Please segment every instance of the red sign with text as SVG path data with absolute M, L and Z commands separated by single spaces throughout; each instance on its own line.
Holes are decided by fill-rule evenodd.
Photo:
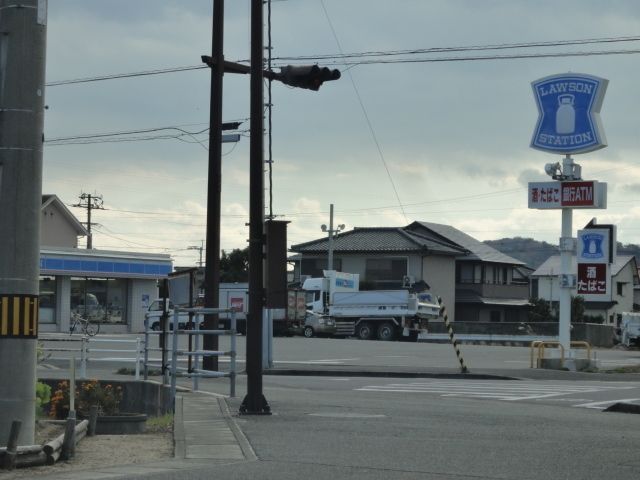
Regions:
M 607 295 L 607 264 L 598 264 L 578 263 L 577 293 L 579 295 Z

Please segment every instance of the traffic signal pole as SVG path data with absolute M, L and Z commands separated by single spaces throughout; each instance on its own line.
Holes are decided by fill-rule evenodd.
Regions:
M 0 327 L 0 446 L 6 446 L 13 421 L 20 420 L 22 425 L 18 439 L 18 445 L 30 445 L 34 443 L 35 419 L 36 349 L 37 341 L 40 229 L 42 182 L 42 166 L 46 32 L 46 0 L 0 0 Z
M 263 394 L 262 365 L 263 308 L 265 303 L 264 274 L 264 131 L 263 110 L 264 106 L 263 79 L 263 0 L 251 0 L 251 41 L 250 92 L 250 189 L 249 262 L 249 308 L 247 322 L 246 355 L 247 392 L 239 411 L 244 414 L 271 414 L 270 406 Z

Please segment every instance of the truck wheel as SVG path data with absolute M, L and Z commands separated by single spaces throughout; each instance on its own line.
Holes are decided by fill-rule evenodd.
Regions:
M 312 338 L 314 334 L 313 328 L 309 326 L 306 326 L 304 329 L 303 333 L 306 338 Z
M 383 322 L 379 327 L 377 331 L 377 335 L 379 340 L 386 341 L 391 341 L 395 339 L 396 333 L 394 324 L 390 322 Z
M 369 340 L 373 339 L 374 333 L 372 326 L 366 322 L 361 322 L 356 328 L 356 335 L 359 339 L 364 340 Z

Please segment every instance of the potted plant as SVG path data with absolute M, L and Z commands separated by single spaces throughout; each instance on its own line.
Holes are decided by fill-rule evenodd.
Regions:
M 119 408 L 123 395 L 122 386 L 115 386 L 109 383 L 102 384 L 97 380 L 91 380 L 79 384 L 75 389 L 75 403 L 78 418 L 89 418 L 91 406 L 95 405 L 98 409 L 98 415 L 96 429 L 96 434 L 116 434 L 143 433 L 147 415 L 121 412 Z M 70 393 L 69 382 L 61 380 L 51 399 L 49 415 L 54 418 L 63 419 L 68 416 L 70 401 Z

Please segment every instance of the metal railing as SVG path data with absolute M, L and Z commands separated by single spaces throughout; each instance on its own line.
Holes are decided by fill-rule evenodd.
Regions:
M 563 345 L 558 341 L 544 341 L 539 340 L 531 342 L 530 348 L 530 368 L 540 368 L 540 363 L 545 357 L 545 347 L 557 347 L 560 351 L 560 368 L 564 368 L 565 358 L 565 350 Z M 587 360 L 591 363 L 592 361 L 591 355 L 592 349 L 591 344 L 585 341 L 570 341 L 570 347 L 585 347 Z M 535 358 L 535 353 L 537 349 L 538 355 L 536 360 Z
M 142 339 L 138 337 L 134 339 L 122 339 L 98 337 L 86 335 L 76 336 L 54 336 L 40 335 L 39 340 L 46 342 L 80 342 L 79 348 L 67 347 L 48 347 L 43 345 L 41 349 L 44 353 L 65 352 L 70 353 L 73 358 L 79 363 L 79 378 L 87 379 L 87 364 L 94 362 L 108 362 L 131 363 L 135 363 L 135 379 L 140 380 L 140 367 L 142 363 L 142 357 L 143 353 L 142 344 Z M 135 348 L 131 349 L 97 348 L 90 346 L 93 344 L 105 343 L 135 344 Z M 100 354 L 103 353 L 134 354 L 131 356 L 107 357 L 100 357 L 93 354 Z M 46 359 L 59 360 L 69 360 L 66 358 L 49 357 Z
M 177 377 L 192 377 L 192 391 L 199 390 L 199 378 L 217 378 L 228 377 L 230 381 L 230 397 L 235 397 L 236 371 L 236 356 L 237 352 L 236 343 L 236 313 L 235 309 L 199 308 L 175 308 L 173 315 L 173 330 L 167 333 L 172 335 L 172 349 L 170 375 L 171 400 L 175 399 Z M 230 335 L 230 351 L 214 350 L 200 350 L 200 339 L 201 335 Z M 230 320 L 230 326 L 228 330 L 223 329 L 209 330 L 200 330 L 200 319 L 205 315 L 215 314 L 228 313 Z M 204 370 L 199 367 L 201 357 L 224 356 L 230 356 L 229 372 Z M 179 317 L 180 313 L 190 313 L 194 315 L 193 330 L 179 330 Z M 190 350 L 191 344 L 186 350 L 178 348 L 178 338 L 185 335 L 195 336 L 194 350 Z M 192 359 L 191 365 L 187 368 L 178 366 L 179 357 L 186 357 Z

